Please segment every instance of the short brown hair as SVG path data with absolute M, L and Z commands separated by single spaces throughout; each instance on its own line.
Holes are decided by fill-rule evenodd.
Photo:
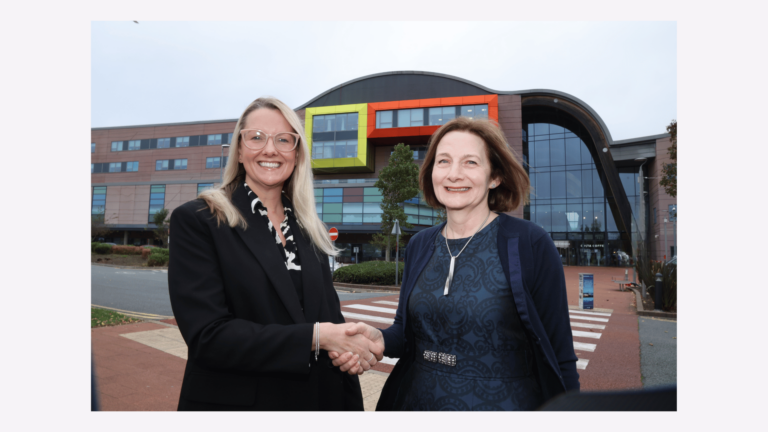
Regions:
M 495 188 L 490 190 L 488 200 L 490 210 L 500 212 L 508 212 L 516 209 L 522 204 L 528 201 L 530 186 L 530 180 L 518 157 L 514 155 L 497 123 L 483 119 L 473 119 L 465 117 L 458 117 L 441 126 L 430 138 L 427 153 L 422 164 L 419 176 L 420 187 L 424 194 L 425 201 L 434 208 L 445 208 L 437 199 L 432 182 L 432 173 L 438 145 L 444 136 L 450 132 L 459 131 L 467 132 L 477 136 L 485 143 L 488 157 L 491 163 L 491 178 L 499 178 L 502 182 Z

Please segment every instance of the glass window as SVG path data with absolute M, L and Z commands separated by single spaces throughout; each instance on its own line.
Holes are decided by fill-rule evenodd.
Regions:
M 323 189 L 317 188 L 318 189 L 314 189 L 314 193 L 315 197 L 322 197 L 323 195 Z
M 120 172 L 121 170 L 121 163 L 110 163 L 109 166 L 109 172 Z
M 567 227 L 569 232 L 579 232 L 583 230 L 581 229 L 582 223 L 582 203 L 568 203 L 567 205 L 566 218 L 568 222 L 568 226 Z
M 550 173 L 545 172 L 543 173 L 535 173 L 536 181 L 536 186 L 535 195 L 536 199 L 550 199 Z
M 635 189 L 635 177 L 634 173 L 619 173 L 620 180 L 624 188 L 625 194 L 628 196 L 636 196 Z
M 174 162 L 174 170 L 186 170 L 187 168 L 187 159 L 176 159 Z
M 593 173 L 594 170 L 582 170 L 582 197 L 592 197 L 593 195 L 592 183 Z
M 418 207 L 417 205 L 411 204 L 404 204 L 404 210 L 406 214 L 411 215 L 417 215 L 419 214 Z
M 344 141 L 340 141 L 335 143 L 334 148 L 334 158 L 342 158 L 346 157 L 346 142 Z
M 419 220 L 418 224 L 423 225 L 429 225 L 429 226 L 433 225 L 433 217 L 419 216 L 418 220 Z
M 323 204 L 323 212 L 324 214 L 329 213 L 342 213 L 342 204 L 340 203 L 327 203 Z
M 351 141 L 347 141 L 346 148 L 346 157 L 357 157 L 357 154 L 358 144 L 357 140 L 353 140 Z
M 392 128 L 393 111 L 377 111 L 376 116 L 376 128 Z
M 95 164 L 91 163 L 91 175 L 94 171 L 94 165 Z
M 206 169 L 213 168 L 220 168 L 220 157 L 210 157 L 206 158 Z
M 316 212 L 319 214 L 317 215 L 322 215 L 322 204 L 318 203 L 316 203 Z
M 566 205 L 552 205 L 552 232 L 566 232 L 568 225 L 568 221 L 566 213 Z
M 323 222 L 330 223 L 341 223 L 342 221 L 342 215 L 340 214 L 326 214 L 324 212 L 322 216 Z
M 188 136 L 186 137 L 177 137 L 176 140 L 176 147 L 188 147 L 189 145 L 189 138 Z
M 104 215 L 105 210 L 107 187 L 93 187 L 92 206 L 92 215 Z
M 487 118 L 488 116 L 488 107 L 487 103 L 482 105 L 476 105 L 475 108 L 476 113 L 477 111 L 476 117 L 482 117 Z
M 351 213 L 363 213 L 363 203 L 344 203 L 343 206 L 343 212 L 344 214 Z
M 580 151 L 580 140 L 576 138 L 569 138 L 565 140 L 566 161 L 566 165 L 577 165 L 581 164 Z
M 165 190 L 165 185 L 152 185 L 150 189 L 150 198 L 149 207 L 148 222 L 151 223 L 154 221 L 152 219 L 155 213 L 164 208 Z
M 346 126 L 344 130 L 357 130 L 358 128 L 358 114 L 359 113 L 355 112 L 353 113 L 349 113 L 345 116 L 347 116 L 346 121 Z
M 476 115 L 475 108 L 474 106 L 461 106 L 460 110 L 461 116 L 472 118 Z
M 314 116 L 313 119 L 313 132 L 325 132 L 325 124 L 323 120 L 323 116 Z
M 597 171 L 598 170 L 592 170 L 593 176 L 593 197 L 603 197 L 603 189 L 599 175 Z
M 570 170 L 566 172 L 566 182 L 567 198 L 580 198 L 582 195 L 581 174 L 581 170 Z
M 159 149 L 166 148 L 170 148 L 170 138 L 159 138 L 157 141 L 157 148 Z M 178 140 L 177 143 L 178 145 Z
M 197 187 L 197 194 L 199 194 L 204 190 L 213 188 L 213 183 L 205 183 L 201 184 L 198 184 Z
M 536 221 L 537 225 L 541 226 L 546 232 L 551 232 L 551 205 L 536 205 Z
M 564 139 L 550 139 L 550 166 L 561 166 L 566 164 L 565 159 L 565 143 Z
M 672 222 L 676 222 L 677 211 L 676 208 L 676 204 L 670 204 L 668 208 L 669 221 Z
M 210 134 L 212 135 L 208 135 L 207 141 L 207 145 L 220 145 L 222 142 L 221 137 L 222 139 L 222 134 Z
M 549 124 L 543 123 L 536 123 L 538 124 L 534 124 L 534 135 L 548 135 L 549 133 Z
M 418 218 L 419 217 L 415 216 L 408 215 L 406 221 L 411 224 L 418 224 Z
M 552 199 L 566 198 L 566 173 L 561 171 L 562 172 L 552 172 L 550 177 L 551 185 L 550 183 L 551 197 Z
M 127 165 L 127 171 L 130 172 L 137 172 L 139 168 L 139 162 L 137 161 L 133 161 L 135 162 L 128 162 Z
M 96 145 L 95 143 L 91 143 L 91 153 L 95 153 L 95 149 Z
M 550 153 L 549 141 L 544 140 L 542 141 L 537 141 L 534 143 L 535 147 L 535 151 L 536 167 L 545 167 L 550 166 Z
M 592 161 L 592 157 L 584 142 L 581 140 L 579 140 L 581 149 L 581 163 L 584 164 L 590 164 L 594 161 Z
M 123 151 L 123 142 L 121 141 L 113 141 L 111 144 L 111 151 Z
M 156 171 L 164 170 L 168 170 L 168 160 L 157 160 L 156 163 Z
M 410 111 L 410 126 L 412 127 L 419 126 L 423 126 L 423 116 L 424 110 L 422 109 L 413 109 L 411 110 Z
M 550 127 L 549 133 L 552 134 L 563 134 L 565 133 L 565 129 L 563 127 L 555 125 L 556 124 L 550 124 L 549 129 Z
M 334 196 L 343 196 L 343 188 L 327 188 L 325 189 L 324 190 L 324 195 L 325 197 Z
M 382 214 L 383 212 L 379 203 L 372 203 L 367 202 L 363 203 L 363 212 L 367 214 Z
M 379 189 L 375 187 L 366 187 L 368 188 L 364 188 L 364 195 L 372 195 L 381 196 L 381 193 Z
M 399 110 L 397 111 L 398 119 L 398 127 L 410 127 L 411 123 L 410 117 L 411 111 L 411 110 Z
M 363 217 L 363 222 L 366 223 L 381 223 L 381 215 L 379 214 L 364 214 Z
M 128 150 L 131 151 L 136 150 L 140 150 L 140 140 L 130 140 L 128 143 Z
M 357 225 L 361 225 L 363 222 L 363 215 L 361 214 L 345 214 L 347 213 L 343 214 L 343 218 L 342 222 L 345 224 Z

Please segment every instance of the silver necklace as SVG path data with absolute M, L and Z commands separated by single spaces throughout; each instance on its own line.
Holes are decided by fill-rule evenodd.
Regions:
M 470 238 L 461 250 L 456 256 L 453 256 L 450 250 L 448 243 L 447 234 L 445 237 L 446 247 L 451 258 L 448 276 L 445 283 L 444 291 L 444 295 L 448 296 L 453 277 L 455 261 L 461 254 L 474 237 L 480 230 L 485 224 L 490 215 L 490 209 L 489 212 L 482 224 L 478 228 L 476 231 Z M 448 227 L 446 222 L 446 235 Z

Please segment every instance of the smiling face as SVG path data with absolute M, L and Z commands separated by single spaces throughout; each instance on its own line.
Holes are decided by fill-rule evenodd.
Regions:
M 432 181 L 436 198 L 450 211 L 465 210 L 472 211 L 478 209 L 484 213 L 488 211 L 487 195 L 492 183 L 500 184 L 497 179 L 491 179 L 491 164 L 487 154 L 486 146 L 482 139 L 476 135 L 462 131 L 454 131 L 446 134 L 440 141 L 436 150 L 436 155 L 432 173 Z
M 249 186 L 258 196 L 263 196 L 269 191 L 274 189 L 281 190 L 285 181 L 290 177 L 295 169 L 297 149 L 287 153 L 278 151 L 274 144 L 274 137 L 270 137 L 265 147 L 259 150 L 251 150 L 240 141 L 238 161 L 243 164 L 246 174 L 246 181 Z M 260 108 L 250 113 L 245 119 L 242 129 L 259 129 L 268 134 L 275 134 L 281 132 L 295 132 L 280 111 L 266 108 Z

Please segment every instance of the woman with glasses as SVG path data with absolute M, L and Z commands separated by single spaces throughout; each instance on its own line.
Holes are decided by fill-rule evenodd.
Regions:
M 248 106 L 237 122 L 221 187 L 200 192 L 199 198 L 174 209 L 171 218 L 174 234 L 168 271 L 170 296 L 174 315 L 188 348 L 188 356 L 178 410 L 363 410 L 363 401 L 357 374 L 367 370 L 382 358 L 382 350 L 361 335 L 347 336 L 344 331 L 353 324 L 345 324 L 328 264 L 328 257 L 338 254 L 316 212 L 309 152 L 299 118 L 288 106 L 275 98 L 259 98 Z M 333 366 L 328 351 L 348 353 L 356 363 L 348 374 Z

